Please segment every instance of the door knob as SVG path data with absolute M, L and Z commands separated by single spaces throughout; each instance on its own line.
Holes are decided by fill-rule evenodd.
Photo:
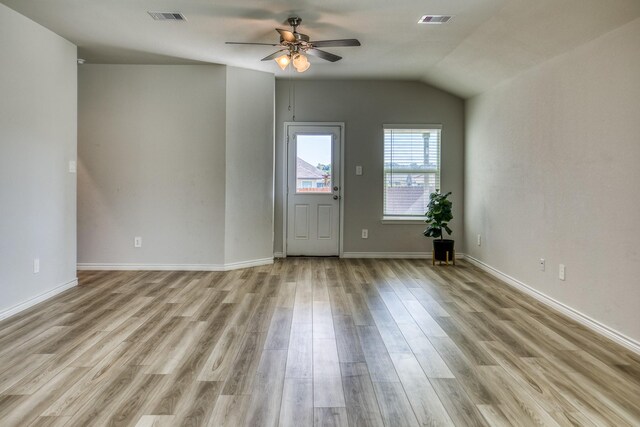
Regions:
M 333 191 L 338 191 L 339 187 L 338 186 L 334 186 L 333 189 Z
M 339 196 L 338 195 L 334 195 L 333 198 L 334 200 L 338 200 L 339 198 Z

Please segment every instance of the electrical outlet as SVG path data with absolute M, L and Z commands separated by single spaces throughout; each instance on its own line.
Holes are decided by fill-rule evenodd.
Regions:
M 363 171 L 362 166 L 358 165 L 356 167 L 356 175 L 362 175 L 363 173 Z
M 539 267 L 540 271 L 545 271 L 545 260 L 544 258 L 540 258 L 539 261 Z
M 367 239 L 368 237 L 368 229 L 362 229 L 362 237 L 363 239 Z
M 72 160 L 70 160 L 69 163 L 69 173 L 75 173 L 77 172 L 77 168 L 76 161 Z
M 564 264 L 560 264 L 559 267 L 559 279 L 564 281 L 565 279 L 565 266 Z
M 140 237 L 134 237 L 134 246 L 135 248 L 139 248 L 142 247 L 142 238 Z
M 481 234 L 477 234 L 477 246 L 481 246 Z
M 40 269 L 40 262 L 39 258 L 35 258 L 33 262 L 33 273 L 35 274 L 39 273 Z

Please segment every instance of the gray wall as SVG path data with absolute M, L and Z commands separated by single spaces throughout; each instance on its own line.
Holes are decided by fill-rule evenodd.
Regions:
M 466 185 L 465 216 L 466 250 L 473 256 L 545 294 L 635 339 L 640 341 L 640 252 L 637 245 L 640 232 L 640 49 L 640 20 L 636 20 L 567 54 L 558 57 L 519 77 L 469 101 L 467 106 Z M 566 281 L 558 280 L 558 265 L 566 264 Z M 547 267 L 544 273 L 538 269 L 538 258 L 546 258 Z M 478 233 L 484 236 L 482 247 L 477 247 L 475 240 Z
M 387 81 L 326 80 L 297 80 L 295 84 L 295 103 L 296 121 L 333 121 L 345 123 L 344 194 L 344 252 L 431 252 L 431 242 L 422 236 L 425 224 L 382 224 L 383 194 L 383 124 L 420 123 L 443 125 L 442 142 L 442 190 L 453 192 L 452 200 L 454 204 L 453 238 L 457 239 L 457 249 L 462 252 L 463 236 L 463 148 L 464 104 L 461 99 L 422 83 Z M 283 182 L 285 174 L 284 151 L 284 122 L 292 121 L 292 112 L 288 111 L 290 88 L 290 80 L 276 80 L 276 169 L 275 252 L 282 252 L 282 224 Z M 363 165 L 363 176 L 355 176 L 355 165 Z M 369 239 L 361 239 L 362 228 L 369 229 Z
M 79 188 L 78 219 L 79 263 L 122 266 L 216 269 L 228 264 L 272 257 L 272 222 L 269 215 L 273 210 L 273 75 L 216 65 L 86 65 L 81 67 L 79 77 Z M 133 248 L 134 236 L 142 236 L 143 248 Z
M 68 161 L 76 159 L 77 124 L 76 47 L 50 31 L 0 4 L 0 243 L 0 317 L 12 313 L 11 308 L 54 290 L 75 280 L 76 244 L 76 175 L 68 172 Z M 40 258 L 40 274 L 33 274 L 34 258 Z
M 274 100 L 275 82 L 272 74 L 231 67 L 227 67 L 226 127 L 227 138 L 226 149 L 226 195 L 225 260 L 227 264 L 249 260 L 257 260 L 273 257 L 273 206 L 274 200 L 273 181 L 274 125 Z
M 79 164 L 78 243 L 78 263 L 127 264 L 224 264 L 225 134 L 225 66 L 139 65 L 83 65 L 79 72 L 79 124 L 78 147 Z M 142 248 L 133 248 L 134 236 L 142 236 Z

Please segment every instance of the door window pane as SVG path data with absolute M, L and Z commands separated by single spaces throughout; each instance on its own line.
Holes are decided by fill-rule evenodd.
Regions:
M 296 169 L 296 193 L 330 193 L 332 185 L 332 135 L 302 135 L 298 134 L 295 139 L 296 143 L 297 164 Z

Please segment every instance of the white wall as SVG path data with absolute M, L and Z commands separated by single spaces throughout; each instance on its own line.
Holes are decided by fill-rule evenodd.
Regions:
M 636 20 L 569 53 L 556 58 L 468 102 L 466 113 L 465 227 L 467 253 L 547 295 L 636 340 L 640 340 L 640 252 L 638 245 L 640 224 L 640 20 Z M 558 265 L 566 264 L 566 281 L 558 281 Z M 537 268 L 540 257 L 546 258 L 547 268 L 544 273 Z M 475 245 L 478 232 L 484 237 L 482 247 Z
M 0 6 L 0 318 L 11 314 L 43 294 L 51 294 L 67 285 L 72 285 L 76 277 L 76 175 L 68 172 L 68 161 L 76 159 L 77 94 L 76 83 L 76 46 L 3 5 Z M 33 274 L 34 258 L 40 258 L 40 274 Z
M 383 123 L 410 123 L 443 124 L 441 189 L 453 192 L 454 219 L 451 225 L 458 252 L 463 250 L 463 221 L 464 103 L 462 99 L 422 83 L 392 81 L 332 80 L 296 80 L 295 85 L 295 103 L 296 121 L 345 122 L 344 195 L 344 252 L 431 252 L 432 242 L 423 236 L 424 223 L 403 225 L 381 223 L 383 203 Z M 276 171 L 275 252 L 282 252 L 282 220 L 283 182 L 285 174 L 283 122 L 292 121 L 292 111 L 289 111 L 290 80 L 276 80 Z M 355 176 L 355 165 L 363 165 L 363 176 Z M 369 239 L 361 239 L 362 228 L 369 229 Z
M 79 262 L 83 268 L 141 268 L 222 269 L 226 264 L 272 258 L 273 164 L 273 75 L 217 65 L 83 65 L 79 74 L 79 183 L 78 224 Z M 142 236 L 142 248 L 133 248 L 134 236 Z
M 78 198 L 78 263 L 119 264 L 211 265 L 224 263 L 225 171 L 225 66 L 141 65 L 82 65 L 79 72 L 79 120 L 78 153 L 80 164 Z M 142 248 L 133 248 L 134 236 L 142 236 Z
M 226 187 L 225 264 L 273 258 L 273 212 L 274 202 L 273 179 L 274 131 L 274 102 L 275 80 L 273 74 L 231 67 L 227 67 L 226 126 Z

